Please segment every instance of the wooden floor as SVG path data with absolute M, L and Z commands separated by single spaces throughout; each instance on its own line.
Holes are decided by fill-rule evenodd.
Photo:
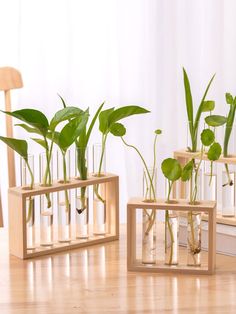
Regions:
M 24 261 L 8 256 L 7 234 L 6 230 L 0 229 L 1 252 L 0 257 L 0 314 L 51 313 L 59 314 L 88 313 L 202 313 L 236 313 L 236 258 L 217 255 L 217 273 L 213 276 L 180 275 L 127 273 L 126 266 L 126 249 L 125 228 L 123 227 L 120 241 L 99 245 L 85 249 L 74 250 L 69 253 L 55 255 L 51 257 L 45 257 Z

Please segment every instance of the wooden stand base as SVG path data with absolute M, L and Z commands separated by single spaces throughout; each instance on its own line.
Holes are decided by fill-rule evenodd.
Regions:
M 177 200 L 177 203 L 173 204 L 167 204 L 164 199 L 159 199 L 154 203 L 149 203 L 143 202 L 141 198 L 134 198 L 129 201 L 127 205 L 127 267 L 129 271 L 152 272 L 175 272 L 185 274 L 185 273 L 198 274 L 213 274 L 215 271 L 215 257 L 216 253 L 215 242 L 216 214 L 215 210 L 216 206 L 215 202 L 200 202 L 199 205 L 191 205 L 185 200 Z M 203 266 L 187 266 L 181 263 L 179 265 L 173 266 L 165 265 L 163 260 L 157 257 L 156 263 L 152 265 L 143 264 L 137 254 L 137 244 L 138 240 L 137 231 L 138 226 L 136 217 L 138 209 L 150 209 L 158 211 L 163 210 L 168 210 L 180 212 L 200 212 L 208 214 L 208 252 L 201 252 L 202 261 Z M 186 252 L 183 248 L 179 248 L 181 259 Z M 139 241 L 138 245 L 141 245 L 141 241 Z M 158 249 L 157 254 L 158 256 Z
M 95 177 L 91 176 L 88 180 L 82 180 L 72 179 L 68 184 L 63 184 L 56 182 L 50 187 L 43 187 L 38 185 L 32 190 L 24 190 L 19 187 L 10 188 L 8 193 L 9 207 L 9 240 L 10 254 L 18 257 L 24 259 L 40 256 L 77 248 L 84 247 L 90 245 L 99 244 L 119 239 L 119 177 L 112 174 L 106 174 L 105 176 L 99 177 Z M 71 242 L 63 243 L 56 242 L 50 247 L 46 247 L 38 245 L 33 249 L 27 249 L 27 238 L 26 215 L 26 201 L 28 197 L 38 196 L 43 194 L 75 189 L 83 187 L 87 187 L 96 184 L 104 184 L 106 193 L 106 234 L 100 236 L 90 235 L 88 239 L 83 239 L 71 240 Z

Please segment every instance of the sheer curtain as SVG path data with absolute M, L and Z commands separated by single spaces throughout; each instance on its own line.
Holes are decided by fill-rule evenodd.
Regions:
M 0 0 L 0 33 L 1 37 L 0 66 L 14 66 L 21 71 L 24 82 L 24 88 L 13 92 L 13 108 L 34 107 L 44 111 L 49 117 L 61 107 L 57 94 L 61 94 L 70 105 L 77 105 L 83 108 L 90 107 L 92 115 L 100 103 L 106 99 L 106 107 L 133 104 L 147 107 L 152 112 L 141 117 L 127 119 L 125 123 L 127 130 L 127 141 L 136 145 L 142 150 L 150 165 L 152 157 L 153 131 L 158 128 L 164 130 L 158 143 L 158 167 L 163 158 L 171 156 L 174 149 L 184 147 L 186 143 L 186 120 L 182 74 L 182 65 L 186 68 L 192 85 L 193 95 L 196 105 L 199 101 L 205 87 L 213 73 L 217 74 L 208 97 L 216 100 L 218 112 L 225 113 L 227 109 L 224 100 L 224 91 L 236 92 L 235 52 L 236 44 L 234 13 L 236 8 L 235 0 L 205 0 L 90 0 Z M 134 152 L 126 149 L 117 138 L 110 137 L 107 148 L 107 170 L 120 174 L 121 216 L 122 223 L 126 220 L 126 203 L 129 196 L 140 195 L 142 183 L 142 164 Z M 5 221 L 7 215 L 6 150 L 1 143 L 1 182 Z M 164 193 L 164 182 L 159 169 L 158 186 L 159 197 Z M 0 115 L 1 133 L 4 136 L 4 116 Z M 92 136 L 91 144 L 101 139 L 98 132 Z M 15 128 L 15 135 L 23 138 L 25 133 Z M 38 153 L 38 148 L 31 143 L 31 153 Z M 1 94 L 1 108 L 3 108 L 3 99 Z

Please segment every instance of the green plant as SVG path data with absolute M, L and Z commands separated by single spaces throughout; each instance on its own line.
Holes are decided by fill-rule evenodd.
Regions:
M 226 124 L 225 129 L 224 139 L 223 148 L 223 155 L 224 157 L 228 157 L 228 148 L 229 142 L 232 132 L 233 124 L 234 124 L 236 105 L 236 97 L 232 98 L 234 97 L 229 93 L 225 94 L 226 101 L 230 106 L 227 117 L 219 115 L 217 115 L 209 116 L 205 118 L 205 122 L 210 126 L 214 127 L 218 127 L 223 125 Z M 231 178 L 229 171 L 228 164 L 225 164 L 225 167 L 228 179 L 228 182 L 223 184 L 223 186 L 230 185 L 231 187 L 234 183 Z
M 153 148 L 153 163 L 152 172 L 151 174 L 149 170 L 146 162 L 142 154 L 139 150 L 138 148 L 133 145 L 127 143 L 123 137 L 126 133 L 126 129 L 123 124 L 119 123 L 116 123 L 112 128 L 111 133 L 115 136 L 120 137 L 125 146 L 126 146 L 135 150 L 140 158 L 142 162 L 147 175 L 146 182 L 146 186 L 148 186 L 148 189 L 146 190 L 145 197 L 144 201 L 149 202 L 154 202 L 156 199 L 156 194 L 155 187 L 153 183 L 154 178 L 155 174 L 156 162 L 156 146 L 158 135 L 159 135 L 163 132 L 162 131 L 158 129 L 154 132 L 155 134 Z M 151 214 L 149 214 L 146 209 L 145 212 L 148 218 L 149 223 L 147 229 L 145 233 L 147 236 L 152 227 L 155 221 L 156 215 L 156 211 L 152 209 Z M 148 190 L 149 192 L 149 198 L 148 195 Z
M 217 142 L 215 142 L 215 135 L 213 131 L 209 129 L 204 129 L 201 134 L 201 150 L 196 157 L 199 159 L 198 163 L 195 162 L 195 158 L 191 159 L 184 167 L 182 173 L 181 179 L 185 182 L 190 180 L 190 203 L 195 205 L 196 201 L 198 185 L 197 183 L 199 172 L 203 158 L 204 151 L 204 147 L 209 147 L 207 154 L 208 159 L 211 163 L 211 176 L 212 178 L 212 166 L 214 161 L 218 160 L 221 154 L 222 149 L 220 144 Z
M 29 164 L 28 159 L 28 145 L 26 141 L 24 140 L 11 138 L 5 137 L 0 136 L 0 140 L 2 141 L 17 153 L 23 158 L 27 167 L 31 178 L 30 189 L 33 189 L 34 185 L 34 177 L 33 172 Z M 30 220 L 32 215 L 33 204 L 33 200 L 30 196 L 29 200 L 29 204 L 28 213 L 26 220 L 27 224 Z
M 197 165 L 194 158 L 192 159 L 184 166 L 181 177 L 182 181 L 187 182 L 185 181 L 190 181 L 190 204 L 196 204 L 197 191 L 198 185 L 198 176 L 200 168 L 203 158 L 204 150 L 204 146 L 210 147 L 207 153 L 208 160 L 211 162 L 211 176 L 212 178 L 212 166 L 214 161 L 218 160 L 221 154 L 222 149 L 219 143 L 215 141 L 215 135 L 213 131 L 209 129 L 204 129 L 201 134 L 201 151 L 199 155 L 199 160 Z M 188 220 L 190 225 L 191 235 L 191 240 L 188 239 L 191 252 L 193 259 L 196 265 L 195 254 L 198 254 L 201 250 L 201 243 L 195 240 L 194 230 L 193 215 L 192 211 L 188 211 Z M 211 182 L 211 178 L 210 180 L 209 184 Z
M 33 109 L 23 109 L 11 112 L 3 111 L 4 113 L 24 122 L 26 123 L 17 124 L 15 125 L 22 128 L 29 133 L 36 134 L 41 138 L 32 138 L 35 142 L 42 146 L 45 149 L 47 164 L 43 178 L 43 185 L 48 186 L 52 185 L 52 178 L 50 166 L 50 160 L 51 162 L 54 140 L 55 130 L 58 124 L 68 119 L 76 117 L 82 113 L 82 110 L 75 107 L 68 107 L 68 108 L 58 111 L 54 116 L 50 123 L 45 115 L 41 111 Z M 47 202 L 47 207 L 50 208 L 51 206 L 51 202 L 49 194 L 46 194 Z M 50 138 L 51 139 L 51 143 L 47 140 Z
M 107 138 L 110 133 L 114 135 L 115 136 L 123 136 L 125 133 L 125 127 L 120 123 L 118 121 L 133 115 L 148 113 L 149 111 L 144 108 L 137 106 L 132 105 L 130 106 L 126 106 L 116 109 L 113 107 L 100 112 L 99 117 L 99 129 L 102 134 L 102 150 L 100 159 L 98 172 L 96 174 L 97 176 L 101 176 L 102 165 L 104 157 Z M 95 193 L 97 197 L 100 201 L 104 203 L 105 201 L 99 193 L 98 191 L 99 185 L 95 185 L 94 190 Z
M 104 101 L 99 107 L 94 115 L 90 124 L 87 129 L 87 122 L 85 125 L 79 136 L 75 141 L 75 143 L 77 151 L 77 167 L 80 175 L 80 179 L 82 180 L 86 180 L 88 175 L 87 163 L 86 156 L 86 151 L 91 134 L 96 121 L 105 103 Z M 81 189 L 80 187 L 81 195 L 80 193 L 81 201 L 81 208 L 76 208 L 76 209 L 79 215 L 80 214 L 86 209 L 86 187 L 82 187 Z M 65 100 L 59 95 L 60 98 L 65 109 L 67 106 Z
M 168 188 L 167 201 L 165 202 L 170 203 L 170 198 L 171 192 L 174 182 L 180 179 L 181 178 L 182 170 L 180 163 L 175 159 L 171 158 L 167 158 L 162 162 L 161 167 L 162 171 L 164 175 L 168 181 Z M 170 234 L 171 245 L 171 249 L 170 253 L 169 262 L 170 266 L 172 264 L 173 252 L 174 243 L 174 239 L 172 227 L 170 223 L 169 216 L 169 210 L 165 210 L 165 225 L 166 223 Z M 167 236 L 165 231 L 165 253 L 167 253 Z
M 47 135 L 50 140 L 57 144 L 60 150 L 62 155 L 63 165 L 63 183 L 67 183 L 69 179 L 67 176 L 66 161 L 66 154 L 69 148 L 77 139 L 80 135 L 84 128 L 87 122 L 89 115 L 88 110 L 84 111 L 80 110 L 81 109 L 76 108 L 76 118 L 69 118 L 69 122 L 62 128 L 60 132 L 56 131 L 55 129 L 58 124 L 63 121 L 68 120 L 68 116 L 66 113 L 71 107 L 67 107 L 57 112 L 52 120 L 49 127 L 52 132 Z M 65 196 L 66 210 L 69 211 L 70 207 L 69 199 L 67 190 L 65 190 Z M 62 115 L 64 117 L 62 121 Z M 61 120 L 60 122 L 57 121 Z
M 183 69 L 184 83 L 185 91 L 185 95 L 186 107 L 188 119 L 188 124 L 189 132 L 191 140 L 191 147 L 188 147 L 188 150 L 192 152 L 196 152 L 197 150 L 197 146 L 198 134 L 199 124 L 202 113 L 207 112 L 211 112 L 215 107 L 215 102 L 211 100 L 205 100 L 209 89 L 213 80 L 215 76 L 214 74 L 213 76 L 209 82 L 201 100 L 200 104 L 197 110 L 195 117 L 194 116 L 193 102 L 190 84 L 188 76 L 184 68 Z

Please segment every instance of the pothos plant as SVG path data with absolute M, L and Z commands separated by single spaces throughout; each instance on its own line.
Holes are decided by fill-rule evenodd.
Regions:
M 191 90 L 189 79 L 185 69 L 183 68 L 184 85 L 185 91 L 185 96 L 186 108 L 188 120 L 188 127 L 191 140 L 191 147 L 187 147 L 188 151 L 192 152 L 196 152 L 197 150 L 198 133 L 199 129 L 199 125 L 201 117 L 204 112 L 210 112 L 214 110 L 215 106 L 215 102 L 211 100 L 206 100 L 207 94 L 210 87 L 215 76 L 216 75 L 213 75 L 209 82 L 203 95 L 199 105 L 195 117 L 194 114 L 194 108 Z
M 43 181 L 41 185 L 48 186 L 52 185 L 52 177 L 50 163 L 51 161 L 54 142 L 54 137 L 57 125 L 62 122 L 70 118 L 75 118 L 83 112 L 81 110 L 75 107 L 70 107 L 63 110 L 58 111 L 54 116 L 50 122 L 48 120 L 44 113 L 38 110 L 32 109 L 23 109 L 11 112 L 3 111 L 4 113 L 20 120 L 25 123 L 18 124 L 14 124 L 20 127 L 29 133 L 33 134 L 37 134 L 41 138 L 30 138 L 45 149 L 46 159 L 46 167 L 45 172 L 43 176 Z M 50 208 L 51 206 L 51 202 L 50 195 L 46 193 L 47 203 L 47 207 Z M 51 141 L 48 141 L 49 137 Z
M 224 157 L 228 157 L 228 148 L 230 139 L 232 132 L 235 117 L 236 105 L 236 97 L 234 97 L 229 93 L 225 93 L 226 103 L 230 106 L 229 109 L 227 116 L 215 115 L 209 116 L 205 118 L 205 122 L 211 127 L 217 127 L 225 125 L 224 141 L 223 146 L 223 155 Z M 232 186 L 234 183 L 230 176 L 229 167 L 228 169 L 228 164 L 225 164 L 225 168 L 228 180 L 228 181 L 223 183 L 223 187 L 227 185 Z
M 88 122 L 88 119 L 87 121 L 75 142 L 75 144 L 77 152 L 77 166 L 79 174 L 81 180 L 86 180 L 88 177 L 88 172 L 86 156 L 86 152 L 90 137 L 95 124 L 98 117 L 105 103 L 104 101 L 99 107 L 95 113 L 89 125 L 90 126 L 87 126 Z M 80 214 L 86 209 L 86 187 L 82 187 L 80 188 L 81 194 L 80 193 L 81 204 L 81 208 L 76 208 L 76 209 L 79 215 Z M 67 108 L 67 105 L 64 99 L 59 95 L 60 98 L 62 102 L 64 108 Z
M 87 122 L 89 115 L 88 110 L 83 111 L 77 108 L 76 109 L 77 112 L 76 117 L 69 119 L 68 123 L 64 125 L 60 131 L 54 131 L 48 134 L 48 138 L 52 140 L 56 144 L 57 144 L 60 150 L 62 155 L 63 165 L 63 178 L 62 183 L 68 183 L 69 179 L 67 175 L 66 160 L 66 154 L 71 145 L 75 142 L 82 132 Z M 70 207 L 68 192 L 69 191 L 65 190 L 65 201 L 66 211 L 69 211 Z M 59 111 L 57 114 L 60 114 L 70 109 L 68 107 Z M 50 124 L 50 128 L 53 128 L 53 119 Z M 68 119 L 68 116 L 66 116 L 64 121 Z
M 174 182 L 180 179 L 182 174 L 182 169 L 180 163 L 175 159 L 171 158 L 167 158 L 162 162 L 161 167 L 162 171 L 164 175 L 167 180 L 168 188 L 167 194 L 167 198 L 166 203 L 171 203 L 170 197 Z M 174 241 L 175 241 L 172 228 L 170 221 L 169 210 L 165 210 L 165 224 L 168 226 L 165 229 L 165 253 L 167 253 L 167 236 L 166 231 L 168 227 L 169 232 L 171 244 L 170 249 L 170 255 L 168 263 L 171 265 L 172 263 L 173 255 Z
M 146 109 L 135 105 L 129 105 L 131 106 L 126 106 L 116 109 L 113 107 L 102 111 L 99 115 L 99 129 L 102 134 L 102 145 L 101 154 L 100 158 L 98 171 L 95 175 L 99 177 L 103 174 L 101 173 L 102 169 L 102 166 L 104 158 L 105 151 L 107 138 L 109 134 L 113 134 L 115 136 L 123 136 L 125 131 L 125 127 L 121 123 L 117 122 L 123 119 L 134 115 L 147 113 L 150 112 Z M 94 191 L 98 199 L 103 203 L 105 203 L 105 201 L 99 193 L 99 185 L 94 185 Z
M 11 138 L 0 136 L 0 140 L 4 142 L 6 144 L 17 153 L 22 157 L 29 172 L 31 180 L 29 188 L 32 189 L 34 188 L 34 177 L 33 172 L 30 166 L 28 159 L 28 143 L 24 140 Z M 27 214 L 26 221 L 27 223 L 30 221 L 34 204 L 33 203 L 34 201 L 32 197 L 29 197 L 28 213 Z

